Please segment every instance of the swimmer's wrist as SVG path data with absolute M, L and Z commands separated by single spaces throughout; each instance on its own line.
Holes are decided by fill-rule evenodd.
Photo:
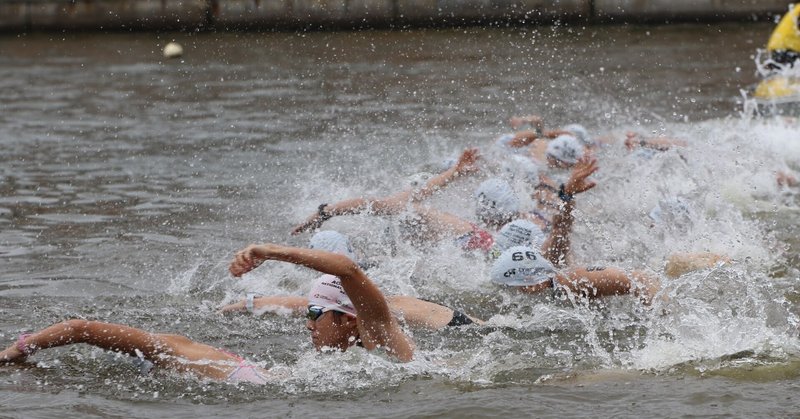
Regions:
M 558 196 L 561 201 L 565 203 L 569 203 L 573 201 L 574 197 L 574 195 L 566 192 L 565 187 L 566 186 L 562 183 L 559 188 L 558 191 Z
M 327 203 L 323 203 L 319 205 L 317 213 L 320 219 L 320 223 L 328 220 L 333 217 L 333 215 L 325 210 L 325 209 L 328 205 Z
M 245 303 L 245 308 L 247 312 L 252 314 L 254 311 L 254 299 L 256 295 L 255 293 L 247 293 Z

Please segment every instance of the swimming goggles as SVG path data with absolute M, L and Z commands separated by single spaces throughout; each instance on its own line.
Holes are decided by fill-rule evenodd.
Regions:
M 321 306 L 308 306 L 306 317 L 308 320 L 315 321 L 326 312 L 331 310 L 325 308 Z

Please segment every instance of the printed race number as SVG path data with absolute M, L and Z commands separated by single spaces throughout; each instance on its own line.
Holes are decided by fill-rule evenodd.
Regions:
M 512 253 L 512 260 L 515 261 L 521 261 L 527 258 L 527 259 L 532 260 L 536 260 L 537 256 L 535 252 L 531 251 L 527 251 L 525 252 L 516 252 Z

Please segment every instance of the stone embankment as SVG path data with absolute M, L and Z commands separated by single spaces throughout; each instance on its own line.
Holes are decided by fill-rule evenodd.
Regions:
M 352 28 L 375 27 L 439 26 L 466 24 L 521 24 L 630 22 L 635 23 L 681 21 L 761 20 L 786 12 L 791 1 L 785 0 L 0 0 L 0 31 L 7 32 L 77 30 L 226 30 L 249 29 L 265 30 L 299 28 Z

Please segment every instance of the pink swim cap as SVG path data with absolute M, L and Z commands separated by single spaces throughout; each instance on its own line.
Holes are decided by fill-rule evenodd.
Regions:
M 345 292 L 338 277 L 326 274 L 319 277 L 315 282 L 309 294 L 309 306 L 319 306 L 329 311 L 333 310 L 343 312 L 356 317 L 356 311 L 350 299 Z

